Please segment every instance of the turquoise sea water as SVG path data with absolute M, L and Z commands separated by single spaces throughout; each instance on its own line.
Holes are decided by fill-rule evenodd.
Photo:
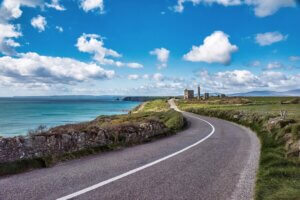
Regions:
M 105 97 L 95 97 L 75 98 L 51 97 L 31 98 L 25 97 L 27 98 L 0 98 L 0 136 L 10 137 L 17 135 L 27 135 L 28 130 L 37 128 L 40 125 L 45 125 L 49 128 L 54 126 L 72 123 L 87 121 L 94 119 L 100 115 L 105 115 L 124 114 L 139 104 L 138 102 L 133 102 L 119 101 L 112 97 L 111 98 Z

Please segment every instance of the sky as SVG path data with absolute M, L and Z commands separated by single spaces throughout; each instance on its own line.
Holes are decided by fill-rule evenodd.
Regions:
M 203 92 L 233 93 L 264 90 L 281 91 L 300 89 L 300 9 L 297 0 L 129 0 L 0 0 L 0 96 L 78 95 L 182 95 L 184 89 L 196 89 L 198 83 Z

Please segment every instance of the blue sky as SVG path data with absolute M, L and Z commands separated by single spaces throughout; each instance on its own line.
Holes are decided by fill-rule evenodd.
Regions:
M 31 95 L 60 95 L 83 94 L 102 95 L 109 94 L 132 95 L 180 95 L 185 88 L 195 88 L 199 83 L 204 91 L 230 93 L 257 90 L 273 90 L 280 91 L 300 88 L 300 20 L 300 10 L 295 0 L 275 0 L 271 1 L 255 0 L 118 0 L 2 0 L 0 10 L 0 96 Z

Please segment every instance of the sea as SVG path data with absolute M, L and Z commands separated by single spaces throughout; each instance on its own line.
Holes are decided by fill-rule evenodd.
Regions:
M 29 130 L 36 129 L 38 126 L 43 125 L 49 128 L 60 125 L 89 121 L 92 120 L 101 115 L 108 115 L 125 114 L 138 105 L 141 102 L 126 101 L 122 101 L 120 97 L 110 96 L 52 96 L 50 97 L 18 97 L 0 98 L 0 136 L 5 137 L 11 137 L 19 135 L 26 135 Z

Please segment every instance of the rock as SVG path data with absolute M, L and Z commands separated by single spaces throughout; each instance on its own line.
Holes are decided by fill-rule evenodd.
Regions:
M 287 154 L 288 158 L 289 157 L 293 156 L 298 157 L 300 158 L 300 140 L 299 140 L 297 141 L 296 141 L 290 144 L 289 147 Z
M 233 115 L 234 120 L 235 119 L 238 119 L 239 117 L 239 115 L 235 114 L 237 115 Z

